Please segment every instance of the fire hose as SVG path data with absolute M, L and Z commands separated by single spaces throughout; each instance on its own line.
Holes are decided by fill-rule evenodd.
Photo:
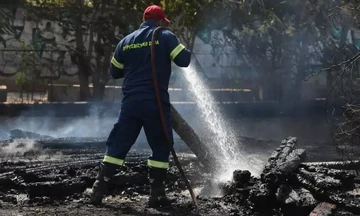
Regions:
M 167 126 L 163 110 L 162 104 L 159 87 L 158 83 L 156 67 L 155 58 L 155 41 L 157 34 L 160 29 L 166 29 L 163 27 L 157 27 L 153 32 L 152 36 L 151 51 L 152 73 L 155 92 L 158 106 L 161 120 L 164 132 L 175 163 L 181 175 L 182 176 L 189 191 L 195 206 L 195 211 L 197 215 L 199 213 L 199 209 L 197 200 L 192 188 L 182 168 L 175 151 L 169 134 L 167 128 Z

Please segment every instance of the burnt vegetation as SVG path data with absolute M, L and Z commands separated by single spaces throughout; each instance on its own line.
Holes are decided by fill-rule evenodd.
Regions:
M 360 181 L 356 171 L 359 167 L 359 163 L 320 163 L 314 162 L 306 163 L 306 150 L 297 148 L 298 140 L 294 136 L 283 140 L 280 145 L 270 156 L 260 176 L 256 177 L 246 170 L 234 170 L 232 179 L 228 182 L 214 182 L 212 173 L 202 168 L 202 161 L 195 157 L 190 157 L 185 154 L 180 154 L 180 160 L 193 187 L 203 187 L 198 197 L 200 206 L 200 213 L 204 215 L 310 215 L 360 215 L 359 191 Z M 48 205 L 66 209 L 66 215 L 74 208 L 78 208 L 87 204 L 87 199 L 84 193 L 94 182 L 98 167 L 97 166 L 103 155 L 104 141 L 90 138 L 74 138 L 60 139 L 14 129 L 11 134 L 11 140 L 1 142 L 2 151 L 0 153 L 3 158 L 0 163 L 0 202 L 3 208 L 2 212 L 12 212 L 20 206 L 29 210 L 29 215 L 41 206 L 44 212 L 48 214 L 55 214 L 56 210 L 47 209 Z M 84 209 L 84 215 L 91 215 L 99 209 L 109 215 L 113 215 L 113 207 L 121 203 L 118 211 L 132 215 L 139 211 L 143 215 L 167 215 L 167 211 L 174 215 L 191 215 L 193 211 L 193 204 L 190 198 L 183 193 L 187 188 L 172 160 L 166 184 L 168 194 L 176 200 L 172 208 L 164 210 L 148 209 L 142 198 L 149 193 L 146 163 L 148 153 L 135 150 L 128 154 L 125 167 L 121 168 L 111 181 L 109 187 L 107 200 L 104 205 L 90 208 L 90 212 Z M 17 147 L 21 149 L 28 143 L 30 138 L 34 143 L 32 148 L 25 152 L 6 152 L 6 146 L 10 145 L 17 140 Z M 214 197 L 208 192 L 217 188 L 222 196 Z

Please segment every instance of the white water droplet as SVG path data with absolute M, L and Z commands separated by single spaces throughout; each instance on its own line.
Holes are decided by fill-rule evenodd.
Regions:
M 216 162 L 219 166 L 214 172 L 217 181 L 221 181 L 222 182 L 232 180 L 233 171 L 238 169 L 245 170 L 249 170 L 253 175 L 257 175 L 258 171 L 256 167 L 250 164 L 249 159 L 242 150 L 242 145 L 238 140 L 234 131 L 225 121 L 213 97 L 207 89 L 200 77 L 192 65 L 188 66 L 190 67 L 184 68 L 184 76 L 189 83 L 189 90 L 200 111 L 202 119 L 205 123 L 212 134 L 214 134 L 214 138 L 213 142 L 207 144 L 208 150 L 214 152 L 217 157 L 217 161 Z

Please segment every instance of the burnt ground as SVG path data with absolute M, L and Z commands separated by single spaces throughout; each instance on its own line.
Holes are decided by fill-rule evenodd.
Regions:
M 0 215 L 20 215 L 24 216 L 37 215 L 72 215 L 76 214 L 83 215 L 192 215 L 193 209 L 192 201 L 183 181 L 179 175 L 177 168 L 172 163 L 166 183 L 169 197 L 176 200 L 171 208 L 163 209 L 147 208 L 147 197 L 149 190 L 147 177 L 146 160 L 148 156 L 148 152 L 130 152 L 127 159 L 126 168 L 122 169 L 114 178 L 109 186 L 109 191 L 102 205 L 94 206 L 88 203 L 86 197 L 83 193 L 86 189 L 91 187 L 94 181 L 98 170 L 97 166 L 104 154 L 98 149 L 33 149 L 26 151 L 8 152 L 3 150 L 0 165 Z M 202 168 L 192 155 L 180 154 L 179 158 L 196 194 L 199 194 L 201 188 L 205 185 L 209 178 L 209 174 L 202 172 Z M 230 203 L 225 201 L 221 198 L 206 198 L 200 195 L 199 200 L 201 215 L 230 215 L 239 211 Z
M 84 192 L 93 185 L 98 169 L 98 164 L 103 156 L 104 147 L 102 140 L 65 138 L 36 141 L 19 139 L 0 142 L 0 215 L 33 216 L 41 215 L 52 216 L 59 215 L 63 216 L 79 214 L 83 216 L 94 215 L 193 215 L 194 207 L 192 201 L 178 170 L 171 161 L 171 165 L 166 182 L 168 196 L 176 201 L 171 208 L 154 209 L 147 207 L 147 200 L 149 191 L 146 161 L 150 152 L 135 150 L 131 151 L 126 160 L 126 164 L 110 182 L 108 193 L 102 205 L 96 206 L 89 204 Z M 262 180 L 252 177 L 250 172 L 242 171 L 237 171 L 232 182 L 218 185 L 213 183 L 213 176 L 204 169 L 192 154 L 178 153 L 179 159 L 197 195 L 200 209 L 200 215 L 284 215 L 288 216 L 307 215 L 319 204 L 326 202 L 336 203 L 337 207 L 333 215 L 360 215 L 360 178 L 346 173 L 340 170 L 317 169 L 299 164 L 293 167 L 294 162 L 289 159 L 293 172 L 279 176 L 284 177 L 284 181 L 276 183 L 276 192 L 272 186 Z M 220 191 L 224 192 L 222 196 L 213 196 Z

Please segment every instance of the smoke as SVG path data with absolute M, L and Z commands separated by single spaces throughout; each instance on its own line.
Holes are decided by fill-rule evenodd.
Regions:
M 0 142 L 2 140 L 6 140 L 10 139 L 10 137 L 8 133 L 0 128 Z
M 13 118 L 14 117 L 0 117 L 0 119 L 3 123 L 0 127 L 0 140 L 6 140 L 10 139 L 10 130 L 14 129 L 18 129 L 56 138 L 68 137 L 89 138 L 107 138 L 113 126 L 116 122 L 118 117 L 118 112 L 114 112 L 114 110 L 119 112 L 120 106 L 119 104 L 115 104 L 111 107 L 105 107 L 102 105 L 95 104 L 91 106 L 87 115 L 83 117 L 59 117 L 55 116 L 55 111 L 51 110 L 39 116 L 33 116 L 34 113 L 29 113 L 32 111 L 23 112 L 21 116 Z M 134 146 L 136 148 L 149 149 L 144 131 L 142 129 Z M 189 108 L 185 108 L 184 106 L 176 107 L 182 114 L 188 116 L 186 119 L 190 119 L 187 113 L 190 113 Z M 176 149 L 187 147 L 186 145 L 177 143 Z M 175 140 L 180 140 L 180 138 L 174 133 Z M 66 112 L 71 113 L 71 110 L 66 110 L 62 112 Z M 175 100 L 179 100 L 176 95 Z
M 0 154 L 4 156 L 24 156 L 24 154 L 29 152 L 32 151 L 38 150 L 38 149 L 34 140 L 24 139 L 16 139 L 0 147 Z
M 3 142 L 1 146 L 0 147 L 0 155 L 3 160 L 15 159 L 19 159 L 19 157 L 23 157 L 26 156 L 26 158 L 30 160 L 33 159 L 41 161 L 56 161 L 63 160 L 64 156 L 62 152 L 57 150 L 43 149 L 39 146 L 37 144 L 35 140 L 27 139 L 15 139 L 8 142 Z
M 36 157 L 38 159 L 36 160 L 45 161 L 55 161 L 60 160 L 64 158 L 64 154 L 60 151 L 58 151 L 54 153 L 49 153 L 46 151 L 42 151 L 42 154 L 41 154 Z
M 116 121 L 116 115 L 113 117 L 106 116 L 105 118 L 102 114 L 100 107 L 96 105 L 91 107 L 88 115 L 84 117 L 57 117 L 51 114 L 47 113 L 42 116 L 32 117 L 31 113 L 24 112 L 21 117 L 11 118 L 7 118 L 3 119 L 4 123 L 0 129 L 0 138 L 5 139 L 9 138 L 9 134 L 4 131 L 9 131 L 12 129 L 18 129 L 38 133 L 38 134 L 50 136 L 55 138 L 64 137 L 107 137 L 113 125 Z M 67 111 L 70 113 L 73 111 L 69 110 Z

